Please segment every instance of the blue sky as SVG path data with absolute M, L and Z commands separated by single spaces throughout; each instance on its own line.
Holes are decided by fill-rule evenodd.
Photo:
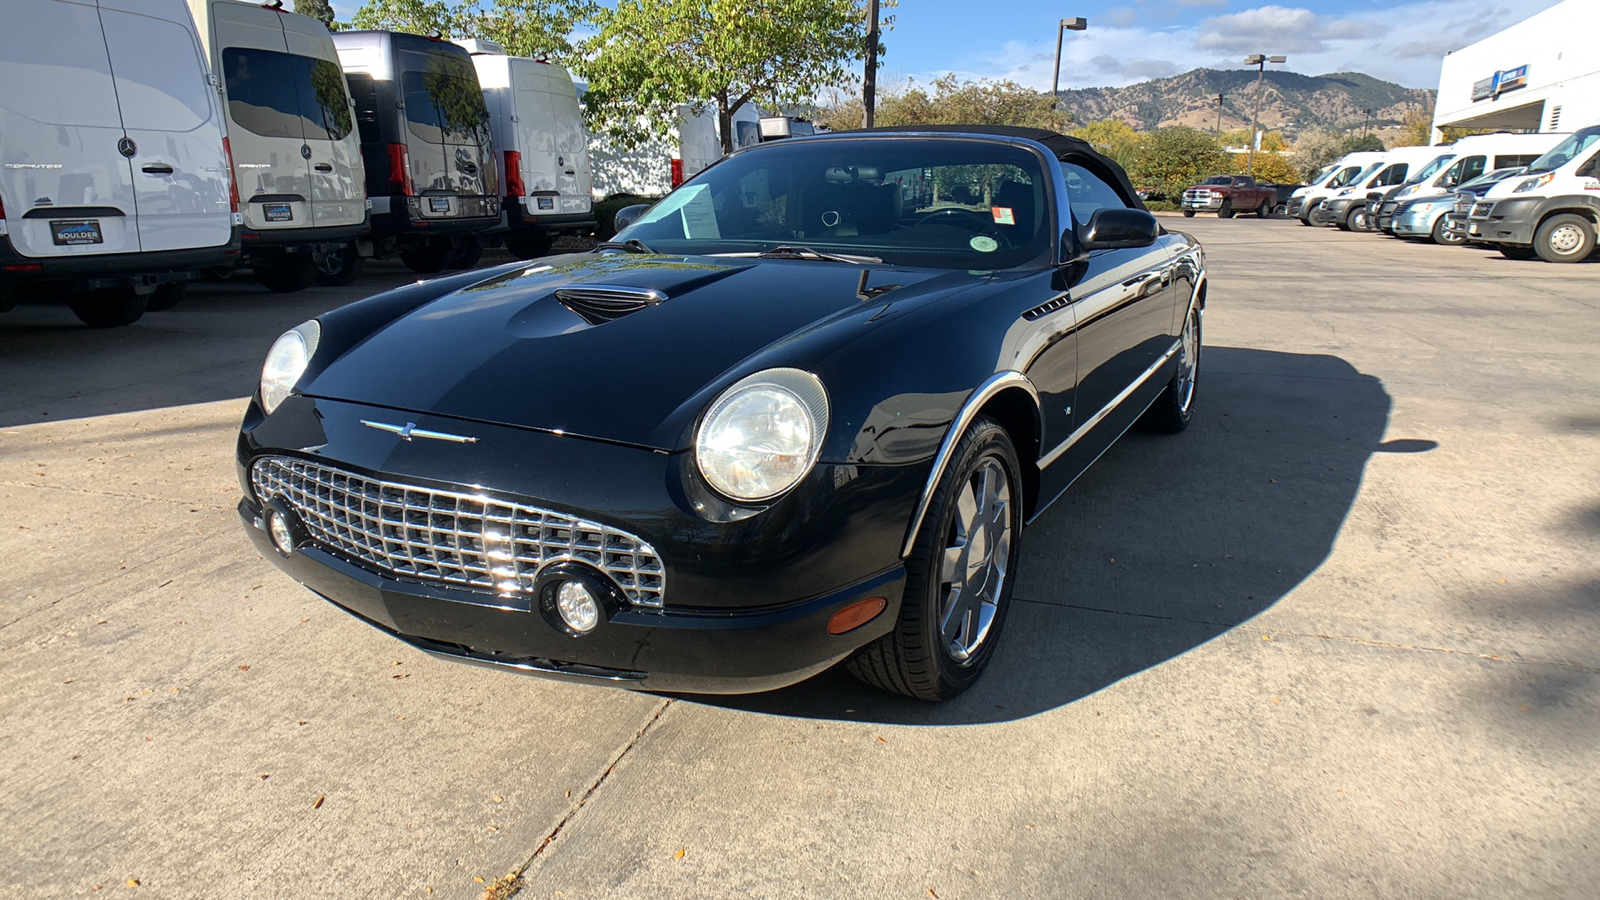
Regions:
M 1287 70 L 1311 75 L 1355 70 L 1411 87 L 1436 88 L 1442 56 L 1556 4 L 1558 0 L 1307 0 L 1267 4 L 1240 0 L 900 0 L 894 30 L 886 36 L 885 78 L 928 80 L 949 71 L 968 78 L 1008 78 L 1038 89 L 1049 90 L 1055 47 L 1055 22 L 1068 15 L 1088 18 L 1088 31 L 1066 34 L 1061 75 L 1062 88 L 1119 86 L 1202 67 L 1239 69 L 1249 53 L 1288 55 Z M 337 0 L 335 9 L 346 21 L 360 3 Z

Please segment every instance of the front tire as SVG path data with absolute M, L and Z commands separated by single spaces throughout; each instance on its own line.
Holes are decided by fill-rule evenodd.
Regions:
M 1197 377 L 1202 348 L 1202 310 L 1197 306 L 1190 310 L 1179 343 L 1178 368 L 1164 390 L 1140 419 L 1139 424 L 1147 430 L 1171 434 L 1181 432 L 1187 428 L 1192 420 L 1197 394 Z
M 146 312 L 149 296 L 135 293 L 131 288 L 112 288 L 86 291 L 75 294 L 69 302 L 71 310 L 86 325 L 92 328 L 107 328 L 127 326 L 138 320 Z
M 419 274 L 433 274 L 442 270 L 451 254 L 452 247 L 448 239 L 430 238 L 422 242 L 401 248 L 398 255 L 404 265 Z
M 1229 219 L 1233 217 L 1234 211 L 1231 204 L 1231 200 L 1224 200 L 1217 213 L 1219 219 Z
M 1186 209 L 1182 211 L 1185 218 L 1191 218 L 1195 216 L 1195 211 L 1190 209 Z
M 925 520 L 906 562 L 907 577 L 899 617 L 893 631 L 858 651 L 846 664 L 850 672 L 869 685 L 915 698 L 936 701 L 951 699 L 974 684 L 991 659 L 1008 610 L 1022 524 L 1020 464 L 1009 434 L 995 420 L 979 415 L 957 445 L 951 463 L 936 488 Z
M 291 293 L 300 291 L 310 286 L 315 279 L 317 268 L 310 254 L 283 254 L 275 259 L 252 263 L 258 281 L 269 290 L 279 293 Z
M 1431 231 L 1431 239 L 1437 244 L 1447 246 L 1459 246 L 1465 243 L 1465 239 L 1459 233 L 1450 231 L 1447 226 L 1448 222 L 1444 216 L 1440 216 L 1435 222 Z
M 1269 201 L 1263 199 L 1255 211 L 1257 218 L 1268 218 L 1271 214 L 1271 205 Z
M 1576 214 L 1564 213 L 1550 217 L 1539 226 L 1534 236 L 1533 249 L 1542 260 L 1558 263 L 1573 263 L 1583 261 L 1594 251 L 1596 244 L 1595 226 L 1587 219 Z

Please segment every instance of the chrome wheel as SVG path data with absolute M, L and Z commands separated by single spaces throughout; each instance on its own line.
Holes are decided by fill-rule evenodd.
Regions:
M 1548 242 L 1551 249 L 1558 254 L 1567 255 L 1572 254 L 1585 243 L 1585 236 L 1580 227 L 1573 224 L 1565 224 L 1550 232 Z
M 1187 414 L 1193 402 L 1200 349 L 1200 333 L 1199 318 L 1201 314 L 1199 309 L 1193 309 L 1190 314 L 1180 338 L 1177 379 L 1177 395 L 1179 412 Z
M 939 636 L 949 656 L 963 664 L 976 654 L 990 633 L 1006 581 L 1012 541 L 1011 481 L 1000 461 L 991 456 L 985 457 L 959 489 L 947 547 L 942 553 L 939 575 Z

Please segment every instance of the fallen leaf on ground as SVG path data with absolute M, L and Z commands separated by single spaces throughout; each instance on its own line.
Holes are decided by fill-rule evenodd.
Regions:
M 325 799 L 325 795 L 319 795 L 314 801 L 310 808 L 314 810 L 319 809 L 323 804 Z
M 131 887 L 139 887 L 141 883 L 138 878 L 129 878 L 126 880 L 126 884 Z
M 674 858 L 677 859 L 683 859 L 686 853 L 686 848 L 681 848 L 675 853 Z

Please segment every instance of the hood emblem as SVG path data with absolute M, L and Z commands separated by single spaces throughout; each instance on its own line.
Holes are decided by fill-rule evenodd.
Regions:
M 415 438 L 443 441 L 462 444 L 475 443 L 480 439 L 476 437 L 459 435 L 416 428 L 416 423 L 408 422 L 402 426 L 367 420 L 360 420 L 361 424 L 371 428 L 395 434 L 405 441 L 410 442 Z

